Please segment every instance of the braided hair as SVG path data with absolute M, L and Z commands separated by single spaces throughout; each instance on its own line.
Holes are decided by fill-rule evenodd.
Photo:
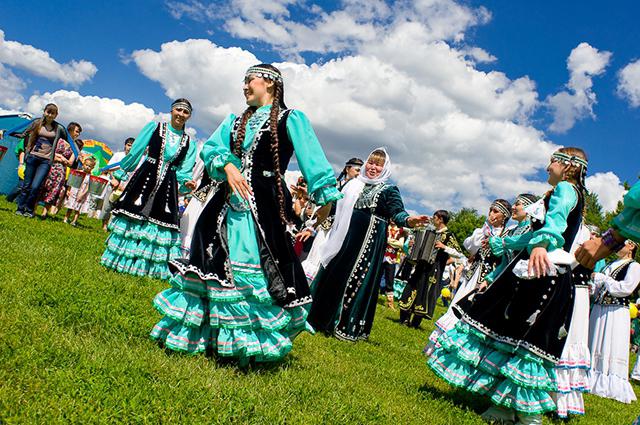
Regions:
M 278 118 L 281 110 L 286 108 L 284 101 L 284 86 L 281 77 L 278 81 L 262 74 L 261 77 L 273 81 L 273 101 L 269 118 L 269 127 L 271 135 L 271 142 L 270 149 L 272 154 L 274 170 L 276 177 L 277 194 L 279 205 L 279 213 L 281 221 L 285 226 L 289 223 L 286 213 L 285 200 L 285 194 L 280 172 L 279 142 L 278 135 Z M 242 146 L 246 132 L 246 125 L 248 121 L 257 109 L 255 106 L 250 106 L 243 112 L 232 150 L 236 156 L 242 157 Z M 280 75 L 282 74 L 276 67 L 270 64 L 261 64 L 255 66 L 268 69 Z
M 283 82 L 274 81 L 274 91 L 273 102 L 270 113 L 269 124 L 271 135 L 271 144 L 270 146 L 273 160 L 274 170 L 276 174 L 276 179 L 277 193 L 279 204 L 279 213 L 281 221 L 285 226 L 289 223 L 286 214 L 284 189 L 280 175 L 280 169 L 281 165 L 279 155 L 278 120 L 281 108 L 286 108 L 283 100 L 284 94 Z M 272 69 L 280 74 L 278 69 L 270 65 L 261 65 Z
M 573 163 L 570 163 L 567 169 L 564 173 L 563 179 L 573 183 L 579 188 L 584 196 L 586 196 L 587 192 L 585 181 L 587 168 L 582 165 Z M 565 147 L 558 149 L 558 152 L 577 157 L 587 161 L 588 159 L 586 153 L 581 148 L 575 147 Z

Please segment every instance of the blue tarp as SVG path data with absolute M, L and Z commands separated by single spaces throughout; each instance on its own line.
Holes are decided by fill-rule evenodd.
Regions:
M 0 194 L 8 194 L 14 186 L 18 183 L 17 169 L 18 165 L 18 160 L 14 152 L 19 139 L 9 136 L 6 133 L 4 139 L 0 141 L 0 145 L 7 147 L 8 151 L 0 162 Z M 0 116 L 0 128 L 5 130 L 12 129 L 19 125 L 30 121 L 29 116 L 25 114 L 15 115 L 8 115 Z

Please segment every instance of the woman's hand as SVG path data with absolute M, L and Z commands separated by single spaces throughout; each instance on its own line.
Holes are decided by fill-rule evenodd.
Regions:
M 192 191 L 196 189 L 197 183 L 195 180 L 190 180 L 186 182 L 185 181 L 184 186 L 187 188 Z
M 429 223 L 430 219 L 429 216 L 425 215 L 416 215 L 414 216 L 409 216 L 406 221 L 408 227 L 413 228 L 421 225 L 425 225 Z
M 528 265 L 528 271 L 529 275 L 535 274 L 536 277 L 546 276 L 547 272 L 551 269 L 552 264 L 548 257 L 546 248 L 541 246 L 533 248 L 531 252 Z
M 313 237 L 313 231 L 310 229 L 305 229 L 297 234 L 296 233 L 295 239 L 303 242 L 307 241 L 312 235 Z
M 249 200 L 253 193 L 248 183 L 237 167 L 233 163 L 229 163 L 224 166 L 224 170 L 226 174 L 227 181 L 233 192 L 245 200 Z
M 579 246 L 575 253 L 576 260 L 582 265 L 589 269 L 593 269 L 597 261 L 608 256 L 612 253 L 609 247 L 603 243 L 602 238 L 595 238 L 584 242 L 581 246 Z M 613 233 L 615 237 L 617 232 Z

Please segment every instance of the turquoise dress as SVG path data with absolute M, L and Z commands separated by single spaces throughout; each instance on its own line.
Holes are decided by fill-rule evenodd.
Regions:
M 581 283 L 581 276 L 567 269 L 559 270 L 558 275 L 529 279 L 519 278 L 512 271 L 517 261 L 526 260 L 534 247 L 545 246 L 549 252 L 559 248 L 568 250 L 580 228 L 584 198 L 578 188 L 566 182 L 560 182 L 545 200 L 547 211 L 544 223 L 532 222 L 533 232 L 519 237 L 526 242 L 526 249 L 521 250 L 484 293 L 475 295 L 471 302 L 467 296 L 462 318 L 455 327 L 441 335 L 437 341 L 439 345 L 428 360 L 428 365 L 440 377 L 452 385 L 474 393 L 487 396 L 493 403 L 526 415 L 534 415 L 557 410 L 549 391 L 559 391 L 555 366 L 559 360 L 570 328 L 574 299 L 574 285 Z
M 126 173 L 135 171 L 129 178 L 129 183 L 114 206 L 111 220 L 108 227 L 111 233 L 106 242 L 107 247 L 101 258 L 101 264 L 110 269 L 123 273 L 165 279 L 170 277 L 168 261 L 180 257 L 180 240 L 177 198 L 179 190 L 185 191 L 183 184 L 191 178 L 191 173 L 195 163 L 196 147 L 182 131 L 174 129 L 169 123 L 161 123 L 151 122 L 144 127 L 138 135 L 130 151 L 121 161 L 120 178 Z M 148 149 L 148 156 L 142 159 Z
M 292 348 L 292 339 L 302 330 L 313 331 L 306 321 L 308 307 L 311 301 L 306 277 L 293 250 L 292 240 L 280 220 L 275 180 L 284 170 L 294 152 L 300 169 L 307 182 L 309 195 L 316 204 L 322 205 L 340 198 L 333 171 L 306 116 L 298 110 L 287 110 L 279 114 L 278 131 L 281 170 L 274 172 L 270 146 L 272 137 L 269 122 L 271 104 L 256 110 L 247 123 L 242 146 L 242 157 L 235 156 L 230 147 L 235 142 L 240 122 L 240 118 L 230 114 L 204 144 L 201 156 L 212 179 L 220 183 L 201 215 L 194 231 L 190 258 L 170 263 L 174 274 L 171 280 L 171 287 L 156 296 L 153 303 L 163 317 L 153 329 L 150 335 L 169 349 L 190 353 L 198 353 L 209 350 L 219 357 L 234 358 L 243 366 L 252 358 L 259 362 L 281 360 Z M 232 193 L 226 183 L 224 168 L 228 163 L 234 164 L 248 181 L 254 193 L 249 202 Z M 285 295 L 276 284 L 279 279 L 286 287 Z M 303 282 L 305 287 L 296 287 L 290 281 Z M 289 194 L 283 179 L 283 188 L 289 201 Z
M 513 229 L 508 229 L 504 236 L 491 236 L 488 241 L 493 255 L 501 258 L 501 261 L 496 268 L 485 276 L 484 280 L 489 284 L 493 283 L 496 277 L 500 275 L 505 269 L 518 251 L 526 248 L 533 237 L 531 230 L 531 220 L 527 218 L 519 222 Z
M 622 212 L 612 220 L 612 226 L 619 231 L 621 235 L 636 242 L 640 242 L 640 181 L 633 185 L 624 197 L 624 208 Z

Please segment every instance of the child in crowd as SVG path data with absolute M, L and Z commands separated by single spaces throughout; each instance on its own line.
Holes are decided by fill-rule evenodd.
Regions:
M 86 213 L 89 208 L 89 187 L 91 172 L 96 164 L 96 159 L 92 156 L 87 156 L 82 163 L 82 170 L 85 174 L 83 182 L 79 188 L 70 187 L 64 205 L 67 209 L 63 222 L 68 223 L 72 213 L 75 213 L 70 224 L 75 227 L 77 223 L 80 213 Z

